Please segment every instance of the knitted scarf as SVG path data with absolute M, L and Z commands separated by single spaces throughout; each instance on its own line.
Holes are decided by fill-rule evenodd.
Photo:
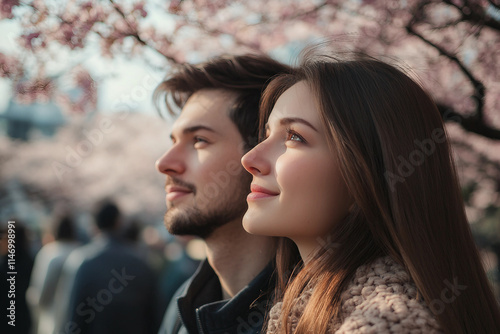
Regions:
M 342 303 L 342 308 L 339 320 L 331 319 L 327 330 L 327 334 L 368 333 L 442 333 L 440 326 L 430 310 L 423 301 L 416 301 L 417 290 L 409 275 L 404 268 L 388 256 L 379 258 L 367 265 L 360 266 L 347 288 L 341 295 Z M 298 322 L 315 287 L 308 286 L 298 298 L 288 318 L 292 333 L 294 333 Z M 279 320 L 282 303 L 278 302 L 272 308 L 269 315 L 267 334 L 281 333 Z

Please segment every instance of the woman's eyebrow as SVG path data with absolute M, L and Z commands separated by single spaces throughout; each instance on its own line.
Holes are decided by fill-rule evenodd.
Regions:
M 309 122 L 304 119 L 297 117 L 288 117 L 286 118 L 282 118 L 280 121 L 280 125 L 287 125 L 293 123 L 300 123 L 305 125 L 309 127 L 315 131 L 318 132 L 318 130 Z

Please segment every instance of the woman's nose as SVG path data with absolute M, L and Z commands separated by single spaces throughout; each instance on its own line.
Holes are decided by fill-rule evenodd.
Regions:
M 266 157 L 266 147 L 265 140 L 248 152 L 242 157 L 241 162 L 244 168 L 250 173 L 255 176 L 258 175 L 265 175 L 269 173 L 271 169 L 271 165 Z

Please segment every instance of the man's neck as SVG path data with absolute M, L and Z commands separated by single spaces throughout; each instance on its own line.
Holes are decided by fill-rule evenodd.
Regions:
M 207 258 L 209 263 L 219 278 L 221 284 L 223 295 L 223 299 L 227 299 L 231 298 L 247 285 L 254 278 L 260 273 L 275 255 L 276 245 L 274 238 L 261 236 L 250 235 L 244 229 L 240 220 L 231 222 L 220 227 L 215 231 L 205 240 L 207 247 Z

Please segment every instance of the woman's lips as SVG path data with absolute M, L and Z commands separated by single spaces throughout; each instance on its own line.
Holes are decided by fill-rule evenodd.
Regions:
M 270 190 L 261 186 L 255 184 L 251 184 L 251 193 L 247 196 L 247 200 L 252 201 L 250 200 L 254 200 L 268 198 L 277 196 L 279 193 Z

